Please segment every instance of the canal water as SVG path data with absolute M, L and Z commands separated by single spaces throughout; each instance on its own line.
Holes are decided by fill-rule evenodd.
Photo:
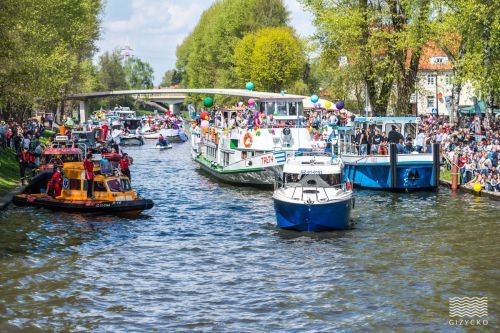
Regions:
M 222 185 L 196 170 L 195 164 L 190 159 L 189 144 L 183 144 L 166 151 L 158 151 L 149 146 L 126 149 L 135 160 L 132 170 L 132 183 L 142 195 L 154 199 L 156 207 L 136 219 L 50 212 L 42 209 L 12 207 L 0 214 L 0 332 L 23 331 L 169 332 L 174 331 L 245 332 L 272 332 L 435 331 L 466 332 L 470 327 L 450 325 L 448 311 L 448 299 L 456 296 L 489 297 L 488 326 L 480 330 L 499 331 L 498 317 L 500 292 L 499 245 L 500 204 L 489 199 L 462 195 L 454 196 L 446 190 L 436 193 L 393 194 L 384 192 L 358 191 L 354 216 L 356 228 L 348 231 L 313 234 L 289 232 L 276 229 L 270 191 Z

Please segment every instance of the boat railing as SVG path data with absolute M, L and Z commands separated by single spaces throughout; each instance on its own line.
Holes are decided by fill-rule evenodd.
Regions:
M 304 187 L 310 187 L 314 188 L 316 198 L 316 202 L 320 202 L 319 193 L 320 193 L 319 189 L 322 189 L 325 195 L 327 201 L 331 200 L 328 194 L 327 189 L 332 188 L 341 190 L 345 192 L 347 188 L 345 183 L 334 185 L 327 187 L 322 186 L 318 187 L 310 186 L 304 186 L 303 184 L 295 183 L 291 183 L 294 184 L 287 187 L 293 187 L 293 191 L 291 197 L 293 199 L 304 201 L 304 194 L 311 194 L 310 190 L 304 190 Z M 285 184 L 282 180 L 278 179 L 275 183 L 274 190 L 282 187 L 286 188 L 288 184 Z M 301 197 L 296 199 L 295 196 L 297 189 L 300 189 Z

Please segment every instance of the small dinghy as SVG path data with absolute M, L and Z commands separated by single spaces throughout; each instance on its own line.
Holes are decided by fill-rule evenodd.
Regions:
M 343 165 L 342 160 L 328 156 L 298 156 L 288 160 L 283 169 L 282 177 L 276 183 L 273 198 L 278 227 L 300 231 L 322 231 L 347 229 L 351 227 L 351 211 L 354 206 L 354 201 L 350 182 L 343 182 Z
M 172 148 L 172 144 L 168 144 L 162 145 L 160 143 L 156 143 L 155 147 L 153 148 L 161 150 L 170 149 Z

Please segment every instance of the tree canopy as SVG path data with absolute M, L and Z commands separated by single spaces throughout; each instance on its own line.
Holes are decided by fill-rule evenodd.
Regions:
M 254 32 L 264 27 L 281 27 L 286 26 L 288 19 L 288 13 L 282 0 L 219 0 L 203 13 L 198 23 L 191 34 L 177 47 L 177 69 L 181 72 L 183 85 L 190 88 L 201 87 L 234 87 L 239 81 L 234 69 L 234 50 L 239 41 L 248 33 Z
M 306 61 L 301 41 L 295 35 L 293 29 L 286 27 L 274 27 L 272 28 L 263 28 L 254 33 L 247 34 L 237 45 L 235 49 L 234 58 L 235 70 L 239 79 L 239 84 L 241 87 L 245 81 L 252 81 L 256 86 L 256 90 L 261 90 L 278 92 L 284 90 L 293 86 L 295 82 L 301 79 L 304 73 Z
M 99 36 L 99 15 L 102 4 L 101 0 L 46 0 L 42 1 L 26 0 L 1 0 L 0 8 L 0 111 L 22 118 L 34 108 L 52 108 L 65 95 L 72 92 L 92 89 L 91 79 L 91 58 L 96 49 L 95 43 Z

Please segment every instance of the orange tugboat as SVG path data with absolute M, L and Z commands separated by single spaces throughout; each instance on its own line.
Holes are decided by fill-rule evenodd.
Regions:
M 25 193 L 17 195 L 13 198 L 13 203 L 19 206 L 26 205 L 42 207 L 57 210 L 61 210 L 81 212 L 106 213 L 139 213 L 145 210 L 153 208 L 154 204 L 152 200 L 142 198 L 135 193 L 130 184 L 129 178 L 117 175 L 110 162 L 103 162 L 101 161 L 97 167 L 94 162 L 93 197 L 88 197 L 86 174 L 83 162 L 74 162 L 64 163 L 62 179 L 62 190 L 60 194 L 56 193 L 52 196 L 46 193 Z

